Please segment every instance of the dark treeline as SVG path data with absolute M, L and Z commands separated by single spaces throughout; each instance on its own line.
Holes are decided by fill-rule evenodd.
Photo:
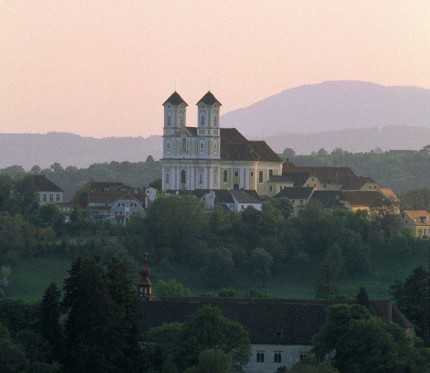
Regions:
M 424 171 L 430 166 L 430 154 L 427 150 L 415 151 L 376 151 L 364 153 L 355 153 L 346 151 L 339 148 L 329 153 L 324 149 L 322 149 L 309 155 L 296 155 L 292 148 L 285 148 L 283 155 L 284 159 L 287 158 L 295 164 L 299 166 L 345 166 L 349 167 L 358 175 L 371 177 L 382 186 L 391 188 L 397 193 L 404 193 L 416 189 L 425 188 L 430 185 L 430 174 Z
M 89 180 L 113 180 L 120 181 L 131 186 L 143 188 L 155 180 L 161 178 L 161 163 L 154 160 L 152 156 L 148 156 L 145 162 L 121 162 L 99 163 L 93 164 L 87 168 L 78 168 L 73 166 L 69 166 L 65 168 L 59 163 L 55 163 L 45 170 L 36 165 L 29 170 L 32 173 L 43 173 L 49 179 L 63 189 L 64 193 L 63 200 L 66 201 L 70 200 L 81 187 Z M 4 174 L 15 178 L 24 176 L 26 172 L 21 166 L 12 166 L 0 170 L 0 174 Z

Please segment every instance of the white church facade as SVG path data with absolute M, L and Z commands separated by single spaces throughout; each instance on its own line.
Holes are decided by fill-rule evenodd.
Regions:
M 164 103 L 163 155 L 162 162 L 162 191 L 176 190 L 219 189 L 237 190 L 241 189 L 254 190 L 261 196 L 267 196 L 269 192 L 267 182 L 272 175 L 282 175 L 282 159 L 263 141 L 249 141 L 234 128 L 220 128 L 219 124 L 221 104 L 211 92 L 207 92 L 198 102 L 197 127 L 187 127 L 186 114 L 187 104 L 178 93 L 174 92 Z

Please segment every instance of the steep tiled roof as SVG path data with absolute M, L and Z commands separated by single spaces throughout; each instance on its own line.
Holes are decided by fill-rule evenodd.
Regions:
M 231 190 L 230 192 L 233 197 L 238 203 L 255 204 L 261 203 L 261 200 L 258 195 L 255 191 L 241 190 Z
M 283 189 L 277 194 L 273 197 L 276 198 L 285 197 L 291 199 L 308 199 L 314 190 L 314 188 L 312 187 L 287 187 Z
M 141 329 L 145 331 L 151 328 L 160 326 L 164 323 L 175 322 L 183 322 L 202 305 L 218 306 L 224 316 L 243 325 L 248 332 L 252 344 L 278 344 L 301 345 L 311 345 L 313 336 L 318 332 L 325 321 L 327 307 L 337 302 L 329 300 L 302 300 L 280 299 L 232 298 L 200 298 L 196 297 L 184 298 L 160 298 L 151 302 L 141 302 Z M 406 319 L 399 316 L 397 309 L 393 304 L 393 321 L 403 328 L 412 327 Z M 371 306 L 376 315 L 383 317 L 387 315 L 384 312 L 387 302 L 376 305 L 376 302 L 371 302 Z
M 140 193 L 118 192 L 88 192 L 88 203 L 112 203 L 116 201 L 122 199 L 127 200 L 135 200 L 139 202 L 145 202 L 145 193 Z
M 278 178 L 280 179 L 276 179 L 277 175 L 273 175 L 270 179 L 270 181 L 277 181 L 281 182 L 283 181 L 288 182 L 292 182 L 294 186 L 303 186 L 309 177 L 309 173 L 307 172 L 300 172 L 293 171 L 289 172 L 283 173 L 284 174 Z
M 338 208 L 345 208 L 343 201 L 344 201 L 344 196 L 342 191 L 332 190 L 317 190 L 312 194 L 311 201 L 316 202 L 320 204 L 325 208 L 333 209 Z
M 213 105 L 214 103 L 218 103 L 220 106 L 221 104 L 209 90 L 198 102 L 197 104 L 201 103 L 202 102 L 207 105 Z
M 259 161 L 278 162 L 282 162 L 278 155 L 263 141 L 248 141 L 236 128 L 221 128 L 221 160 L 230 161 L 236 161 L 240 160 L 249 161 Z
M 430 225 L 430 214 L 428 211 L 424 210 L 405 210 L 401 213 L 408 217 L 413 224 L 417 226 L 426 226 Z
M 121 182 L 117 181 L 98 181 L 90 180 L 80 189 L 84 191 L 99 192 L 124 192 L 126 191 L 135 192 L 136 188 L 131 187 Z
M 399 199 L 392 189 L 388 188 L 380 188 L 379 190 L 384 196 L 386 198 L 393 202 L 399 202 Z
M 172 104 L 173 105 L 177 105 L 184 104 L 187 106 L 188 106 L 187 104 L 177 92 L 176 91 L 162 104 L 164 105 L 168 103 Z
M 345 200 L 353 206 L 356 205 L 361 205 L 370 206 L 379 204 L 384 201 L 384 196 L 380 192 L 375 190 L 376 191 L 343 191 L 344 200 Z
M 357 176 L 353 177 L 348 177 L 345 181 L 342 190 L 352 190 L 350 191 L 356 190 L 360 190 L 365 184 L 370 183 L 376 183 L 371 177 Z
M 63 192 L 63 190 L 46 177 L 44 174 L 33 174 L 35 175 L 30 175 L 33 181 L 34 186 L 36 191 L 41 192 Z

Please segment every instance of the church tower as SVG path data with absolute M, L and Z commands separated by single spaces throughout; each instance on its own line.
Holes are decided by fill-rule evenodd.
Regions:
M 174 144 L 170 137 L 174 136 L 177 132 L 186 126 L 186 110 L 187 104 L 176 91 L 163 103 L 164 109 L 164 115 L 163 138 L 163 158 L 171 158 Z
M 210 159 L 220 159 L 220 149 L 221 145 L 220 140 L 219 117 L 220 109 L 221 104 L 209 90 L 198 102 L 197 134 L 199 139 L 199 158 Z

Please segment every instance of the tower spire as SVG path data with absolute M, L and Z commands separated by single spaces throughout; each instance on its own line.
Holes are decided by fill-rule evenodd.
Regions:
M 141 276 L 141 280 L 138 284 L 138 292 L 139 296 L 145 299 L 145 300 L 150 301 L 152 297 L 152 284 L 149 277 L 151 272 L 150 268 L 147 262 L 147 253 L 145 253 L 144 258 L 144 263 L 142 267 L 139 272 Z

